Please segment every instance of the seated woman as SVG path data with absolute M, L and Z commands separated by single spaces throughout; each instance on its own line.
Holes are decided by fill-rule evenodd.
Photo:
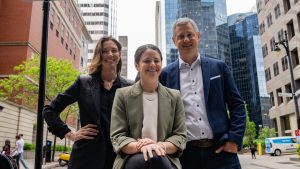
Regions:
M 178 158 L 185 147 L 187 138 L 186 134 L 185 115 L 182 100 L 179 91 L 162 86 L 159 82 L 159 76 L 161 72 L 162 62 L 162 56 L 159 48 L 154 45 L 148 44 L 139 47 L 135 53 L 135 66 L 141 79 L 132 86 L 123 88 L 117 90 L 113 104 L 111 120 L 111 139 L 113 147 L 117 155 L 114 164 L 114 169 L 141 169 L 145 168 L 158 169 L 182 169 Z

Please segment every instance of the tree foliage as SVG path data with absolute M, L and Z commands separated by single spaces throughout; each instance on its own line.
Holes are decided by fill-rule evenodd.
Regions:
M 40 56 L 36 54 L 32 59 L 25 61 L 21 64 L 13 68 L 19 73 L 10 76 L 4 79 L 0 79 L 0 98 L 5 100 L 9 100 L 13 101 L 18 102 L 27 107 L 34 109 L 36 109 L 38 97 L 38 87 L 40 67 Z M 67 89 L 75 80 L 79 73 L 73 66 L 69 61 L 57 59 L 52 57 L 48 57 L 47 65 L 47 69 L 46 88 L 45 92 L 46 98 L 46 103 L 54 99 L 58 93 L 60 93 Z M 71 110 L 76 111 L 76 107 Z
M 248 147 L 252 141 L 256 138 L 257 134 L 256 133 L 255 123 L 249 119 L 249 115 L 246 104 L 245 103 L 246 117 L 246 127 L 243 139 L 243 147 Z

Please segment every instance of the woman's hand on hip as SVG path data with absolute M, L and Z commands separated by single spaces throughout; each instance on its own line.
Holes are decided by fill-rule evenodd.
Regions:
M 76 141 L 83 139 L 94 139 L 94 135 L 95 136 L 97 135 L 99 131 L 97 129 L 97 125 L 91 124 L 87 124 L 87 125 L 81 128 L 77 131 L 75 132 L 71 131 L 65 135 L 66 138 L 75 142 Z

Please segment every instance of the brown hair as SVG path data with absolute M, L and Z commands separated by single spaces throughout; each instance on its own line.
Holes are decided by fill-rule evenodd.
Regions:
M 119 53 L 121 53 L 122 47 L 120 43 L 114 38 L 110 36 L 103 36 L 98 42 L 95 49 L 93 58 L 91 64 L 88 68 L 89 74 L 93 74 L 97 73 L 101 71 L 101 57 L 103 50 L 103 46 L 104 42 L 111 41 L 112 41 L 116 44 L 119 51 Z M 119 62 L 117 65 L 117 73 L 119 74 L 121 70 L 122 64 L 121 58 Z

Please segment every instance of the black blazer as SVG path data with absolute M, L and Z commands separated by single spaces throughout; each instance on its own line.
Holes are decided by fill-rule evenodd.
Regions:
M 69 105 L 77 101 L 79 107 L 80 121 L 82 127 L 88 124 L 93 124 L 97 125 L 99 130 L 99 134 L 93 140 L 89 140 L 83 139 L 75 142 L 72 149 L 71 157 L 70 161 L 69 168 L 74 169 L 82 169 L 86 168 L 91 169 L 102 169 L 105 162 L 106 155 L 106 149 L 112 145 L 106 145 L 107 143 L 103 134 L 100 129 L 101 123 L 99 114 L 100 112 L 100 96 L 101 92 L 100 87 L 100 77 L 99 73 L 94 75 L 80 75 L 76 80 L 65 92 L 58 95 L 50 104 L 45 106 L 43 112 L 46 123 L 47 122 L 49 131 L 58 137 L 62 139 L 70 130 L 64 122 L 59 118 L 59 114 Z M 133 83 L 129 80 L 119 77 L 121 87 L 129 86 Z

